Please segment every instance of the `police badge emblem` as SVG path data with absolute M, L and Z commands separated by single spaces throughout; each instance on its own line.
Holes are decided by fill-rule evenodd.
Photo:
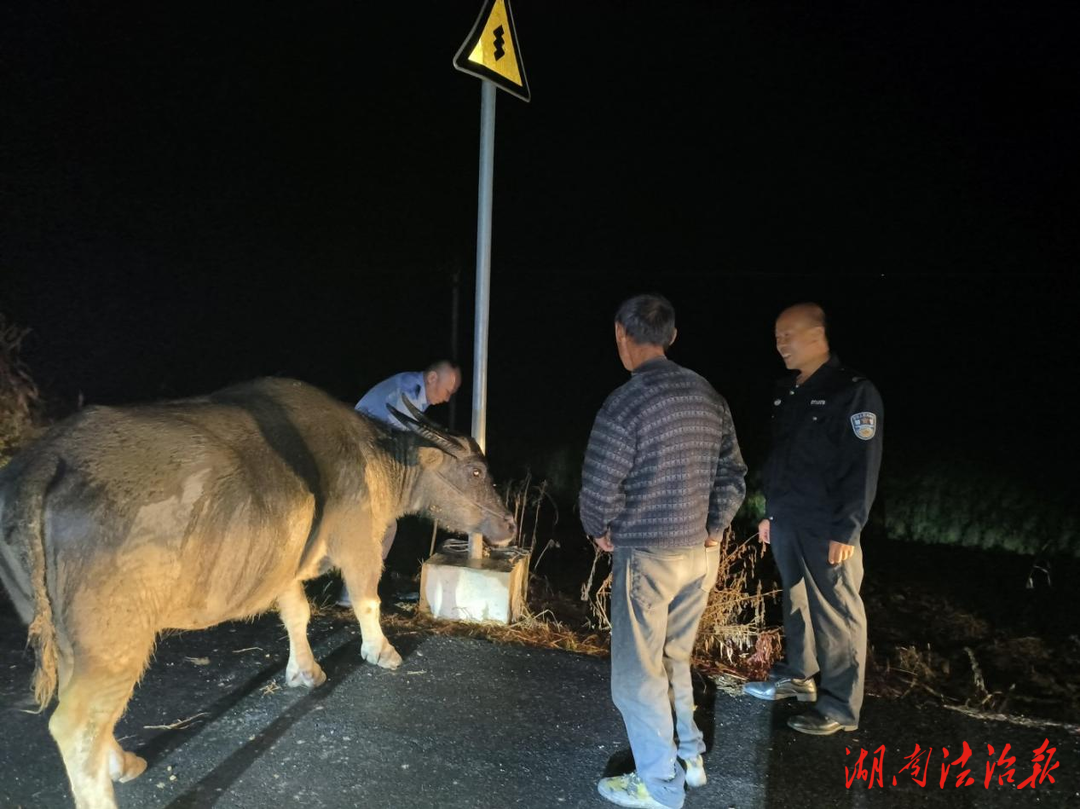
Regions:
M 851 416 L 850 419 L 854 433 L 860 440 L 870 440 L 876 435 L 877 418 L 875 414 L 871 412 L 861 412 Z

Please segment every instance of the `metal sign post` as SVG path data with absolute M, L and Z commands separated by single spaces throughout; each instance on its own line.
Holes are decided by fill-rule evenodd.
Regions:
M 509 0 L 486 0 L 472 31 L 455 56 L 454 63 L 456 68 L 481 78 L 481 123 L 478 207 L 472 419 L 472 435 L 482 450 L 486 452 L 486 407 L 491 255 L 494 141 L 496 85 L 528 102 L 530 93 L 521 58 Z M 483 536 L 474 533 L 469 540 L 469 559 L 483 559 Z
M 481 78 L 481 126 L 478 204 L 472 433 L 481 450 L 486 450 L 486 406 L 490 293 L 494 140 L 496 86 L 528 101 L 529 92 L 508 0 L 486 0 L 470 34 L 454 57 L 454 67 Z M 522 616 L 526 604 L 530 553 L 496 552 L 485 560 L 482 535 L 470 535 L 468 557 L 455 552 L 434 554 L 422 566 L 419 609 L 435 618 L 466 621 L 491 621 L 508 624 Z
M 486 451 L 486 408 L 491 252 L 494 138 L 495 121 L 496 87 L 489 81 L 481 80 L 481 123 L 478 201 L 474 350 L 474 373 L 472 407 L 472 434 L 482 451 Z M 483 536 L 474 533 L 469 540 L 469 559 L 483 559 Z

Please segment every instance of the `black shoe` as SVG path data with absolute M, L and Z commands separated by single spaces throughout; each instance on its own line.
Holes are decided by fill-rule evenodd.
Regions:
M 825 716 L 814 709 L 806 713 L 790 717 L 787 724 L 796 731 L 812 735 L 832 735 L 842 730 L 849 732 L 857 730 L 859 725 L 846 725 Z
M 744 693 L 765 700 L 775 701 L 794 697 L 801 702 L 814 702 L 817 698 L 816 684 L 812 678 L 801 679 L 784 677 L 760 682 L 749 682 L 744 685 Z

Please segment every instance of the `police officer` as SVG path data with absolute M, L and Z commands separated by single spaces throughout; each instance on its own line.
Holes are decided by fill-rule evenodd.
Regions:
M 825 314 L 818 304 L 804 303 L 787 308 L 775 322 L 776 347 L 791 374 L 780 381 L 774 391 L 772 411 L 772 446 L 764 472 L 767 517 L 759 524 L 760 540 L 772 549 L 783 583 L 785 659 L 772 668 L 767 681 L 746 683 L 745 692 L 766 701 L 790 698 L 816 703 L 814 710 L 789 718 L 790 727 L 815 736 L 857 730 L 863 697 L 866 654 L 866 617 L 860 594 L 863 570 L 860 536 L 875 496 L 882 453 L 883 404 L 879 392 L 869 380 L 845 367 L 829 350 Z

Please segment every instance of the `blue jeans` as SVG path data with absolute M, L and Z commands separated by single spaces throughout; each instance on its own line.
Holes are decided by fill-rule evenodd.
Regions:
M 694 702 L 689 661 L 709 593 L 716 583 L 720 548 L 700 546 L 681 548 L 618 548 L 614 550 L 611 604 L 612 642 L 612 698 L 623 717 L 638 773 L 655 800 L 674 809 L 683 806 L 685 774 L 675 758 L 692 759 L 706 750 L 702 735 L 693 719 Z

